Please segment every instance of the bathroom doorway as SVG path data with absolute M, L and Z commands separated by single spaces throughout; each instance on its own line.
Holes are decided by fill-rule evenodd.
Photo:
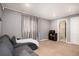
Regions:
M 59 24 L 59 41 L 66 42 L 66 20 L 62 20 L 64 21 L 60 21 Z

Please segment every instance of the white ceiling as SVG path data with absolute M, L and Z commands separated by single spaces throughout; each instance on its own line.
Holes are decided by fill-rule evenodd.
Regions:
M 28 14 L 29 14 L 40 17 L 48 19 L 53 19 L 66 16 L 79 13 L 79 4 L 77 3 L 33 3 L 27 4 L 27 7 L 25 3 L 4 3 L 1 5 L 5 8 L 11 9 L 17 11 L 22 12 Z

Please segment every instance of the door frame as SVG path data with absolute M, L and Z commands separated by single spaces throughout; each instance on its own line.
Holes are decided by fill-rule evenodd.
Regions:
M 58 20 L 57 24 L 57 28 L 58 36 L 57 35 L 58 39 L 57 41 L 60 41 L 59 36 L 59 25 L 61 21 L 66 21 L 66 30 L 67 28 L 67 19 L 65 18 Z M 66 39 L 65 37 L 66 41 L 64 42 L 67 42 L 67 30 L 66 33 Z

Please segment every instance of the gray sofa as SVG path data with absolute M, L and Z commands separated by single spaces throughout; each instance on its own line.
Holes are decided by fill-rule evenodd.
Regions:
M 37 54 L 33 52 L 33 50 L 26 44 L 18 46 L 16 43 L 15 45 L 17 45 L 17 47 L 16 47 L 12 44 L 11 40 L 8 35 L 3 35 L 5 36 L 1 36 L 0 39 L 0 56 L 39 56 Z

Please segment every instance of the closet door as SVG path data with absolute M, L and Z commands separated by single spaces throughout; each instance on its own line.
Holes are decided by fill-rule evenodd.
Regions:
M 75 43 L 79 43 L 79 16 L 77 17 L 75 17 L 71 18 L 70 22 L 71 28 L 70 27 L 71 31 L 71 42 Z

